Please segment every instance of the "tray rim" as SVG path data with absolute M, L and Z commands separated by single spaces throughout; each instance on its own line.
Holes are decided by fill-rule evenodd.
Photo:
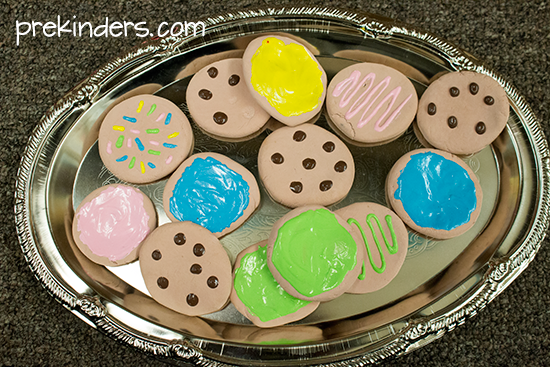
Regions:
M 511 255 L 504 259 L 490 260 L 482 282 L 476 286 L 472 295 L 444 314 L 432 317 L 410 317 L 404 331 L 396 334 L 392 340 L 385 341 L 370 351 L 361 351 L 359 355 L 347 360 L 321 364 L 335 366 L 375 363 L 383 359 L 408 353 L 439 338 L 476 314 L 497 296 L 531 263 L 539 249 L 549 227 L 550 207 L 550 157 L 548 143 L 534 114 L 523 98 L 511 84 L 485 66 L 473 56 L 441 38 L 415 28 L 381 16 L 359 11 L 349 11 L 331 7 L 272 7 L 252 10 L 229 12 L 199 20 L 205 24 L 206 34 L 225 24 L 247 20 L 256 21 L 267 18 L 299 19 L 316 18 L 345 22 L 363 32 L 365 38 L 386 39 L 399 36 L 432 48 L 446 58 L 455 70 L 472 70 L 491 76 L 501 84 L 523 118 L 522 122 L 528 131 L 535 159 L 537 177 L 540 183 L 535 217 L 524 240 Z M 152 354 L 181 359 L 205 366 L 225 366 L 226 364 L 207 355 L 187 338 L 173 341 L 161 340 L 132 332 L 109 313 L 97 295 L 80 294 L 64 286 L 55 274 L 51 273 L 41 256 L 38 244 L 33 237 L 29 206 L 28 189 L 34 170 L 41 144 L 52 128 L 64 118 L 65 114 L 73 109 L 91 104 L 101 91 L 101 87 L 114 79 L 130 66 L 143 65 L 152 66 L 193 47 L 193 42 L 201 37 L 170 37 L 148 41 L 106 64 L 73 88 L 44 115 L 33 131 L 23 153 L 17 175 L 14 210 L 17 235 L 25 258 L 31 270 L 47 291 L 59 302 L 84 321 L 117 340 Z

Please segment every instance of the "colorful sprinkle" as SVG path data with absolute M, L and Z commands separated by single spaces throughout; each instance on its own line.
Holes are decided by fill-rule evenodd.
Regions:
M 149 167 L 155 169 L 153 168 L 157 168 L 156 167 L 153 163 L 149 162 L 147 163 Z
M 166 164 L 170 164 L 173 158 L 171 155 L 167 158 L 166 163 Z
M 152 150 L 151 149 L 147 151 L 149 152 L 147 153 L 154 155 L 160 155 L 161 153 L 160 151 Z
M 124 140 L 124 135 L 120 135 L 118 139 L 117 138 L 116 146 L 117 148 L 121 148 Z
M 122 126 L 115 125 L 112 128 L 114 129 L 112 130 L 123 131 L 126 129 Z
M 144 146 L 139 138 L 135 138 L 135 140 L 139 150 L 142 151 L 144 151 Z
M 169 135 L 168 138 L 170 139 L 178 136 L 179 134 L 179 132 L 174 132 L 174 133 Z
M 112 154 L 112 144 L 110 140 L 107 144 L 106 150 L 108 154 Z
M 163 145 L 164 147 L 172 149 L 172 148 L 176 148 L 178 146 L 174 144 L 163 143 Z
M 146 129 L 146 133 L 149 134 L 157 134 L 159 133 L 159 129 Z
M 118 162 L 122 162 L 128 159 L 128 157 L 129 156 L 125 155 L 115 160 Z
M 165 113 L 161 113 L 157 119 L 156 118 L 156 122 L 158 122 L 164 118 L 165 117 Z
M 141 173 L 144 174 L 145 172 L 145 168 L 144 163 L 140 161 Z
M 165 121 L 165 125 L 168 125 L 170 123 L 172 115 L 173 114 L 169 113 L 168 114 Z
M 137 113 L 140 113 L 144 104 L 144 102 L 142 101 L 140 101 L 137 111 Z
M 130 131 L 135 134 L 139 134 L 141 132 L 139 130 L 134 129 L 130 130 Z
M 127 141 L 127 147 L 130 148 L 132 147 L 131 138 L 128 138 Z
M 132 169 L 134 166 L 136 159 L 137 158 L 133 157 L 132 158 L 130 162 L 128 167 L 130 168 L 128 169 Z
M 159 142 L 155 141 L 149 141 L 150 144 L 157 146 L 159 145 Z
M 123 116 L 123 119 L 130 122 L 134 123 L 138 121 L 136 120 L 138 119 L 130 117 L 126 116 Z
M 153 104 L 151 107 L 151 108 L 147 115 L 148 116 L 152 114 L 156 108 L 156 104 Z

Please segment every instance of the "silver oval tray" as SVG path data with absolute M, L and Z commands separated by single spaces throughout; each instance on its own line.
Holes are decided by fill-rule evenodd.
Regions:
M 534 258 L 548 227 L 550 162 L 547 143 L 531 110 L 513 87 L 473 57 L 436 37 L 381 17 L 326 8 L 297 8 L 243 11 L 206 19 L 206 37 L 173 37 L 149 42 L 108 64 L 73 89 L 46 114 L 31 136 L 20 166 L 16 194 L 16 221 L 21 247 L 33 272 L 57 300 L 86 322 L 116 339 L 147 352 L 201 365 L 245 364 L 250 365 L 301 365 L 305 364 L 360 365 L 407 353 L 440 337 L 481 310 L 516 278 Z M 108 268 L 91 263 L 76 248 L 72 240 L 71 225 L 74 209 L 87 194 L 97 187 L 117 181 L 103 166 L 98 156 L 96 140 L 101 118 L 117 101 L 139 93 L 154 93 L 172 100 L 186 112 L 185 90 L 191 76 L 203 66 L 222 58 L 239 57 L 250 40 L 265 32 L 283 32 L 299 38 L 315 53 L 330 78 L 339 70 L 355 62 L 369 61 L 387 64 L 400 70 L 412 80 L 420 96 L 433 77 L 450 70 L 473 70 L 493 77 L 504 87 L 509 97 L 511 112 L 507 127 L 491 147 L 465 159 L 480 179 L 484 194 L 483 208 L 480 218 L 472 230 L 454 240 L 436 241 L 410 234 L 407 258 L 401 272 L 388 286 L 377 292 L 364 295 L 345 295 L 322 305 L 314 313 L 298 323 L 271 329 L 260 329 L 252 325 L 230 305 L 222 311 L 199 318 L 178 314 L 154 302 L 147 293 L 137 263 L 117 268 Z M 404 153 L 420 146 L 411 128 L 397 141 L 376 148 L 363 148 L 349 145 L 356 161 L 356 181 L 348 197 L 330 208 L 336 209 L 357 201 L 384 202 L 384 179 L 392 164 Z M 262 192 L 262 208 L 242 227 L 221 240 L 233 261 L 242 248 L 267 238 L 272 223 L 287 211 Z M 217 151 L 235 159 L 257 175 L 256 154 L 266 132 L 246 142 L 220 142 L 195 129 L 195 151 Z M 167 220 L 162 209 L 163 181 L 155 184 L 140 186 L 155 202 L 161 224 Z M 317 123 L 330 129 L 323 114 Z

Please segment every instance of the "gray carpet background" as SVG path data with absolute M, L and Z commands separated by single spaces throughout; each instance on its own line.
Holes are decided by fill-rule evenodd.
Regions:
M 143 41 L 138 37 L 92 38 L 25 36 L 16 47 L 15 21 L 46 21 L 56 19 L 57 15 L 70 20 L 74 14 L 79 20 L 97 23 L 107 17 L 114 20 L 143 21 L 155 26 L 162 22 L 188 21 L 232 10 L 264 6 L 327 5 L 376 13 L 408 23 L 446 39 L 475 55 L 513 84 L 524 97 L 542 124 L 547 137 L 550 133 L 550 3 L 546 1 L 439 1 L 421 2 L 414 0 L 306 2 L 290 1 L 154 1 L 150 0 L 132 1 L 111 0 L 60 2 L 0 0 L 0 324 L 0 366 L 166 366 L 166 362 L 119 343 L 87 325 L 53 299 L 34 276 L 27 265 L 16 237 L 13 212 L 13 195 L 19 161 L 31 132 L 44 113 L 69 90 L 105 63 Z M 382 364 L 392 366 L 550 366 L 550 250 L 547 238 L 532 264 L 498 297 L 478 315 L 433 343 L 410 354 Z

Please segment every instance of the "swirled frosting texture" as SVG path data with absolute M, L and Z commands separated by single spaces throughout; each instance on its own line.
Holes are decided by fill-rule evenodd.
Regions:
M 294 43 L 286 44 L 282 41 L 273 37 L 269 37 L 262 41 L 262 45 L 257 50 L 251 60 L 252 70 L 251 83 L 255 91 L 267 99 L 270 105 L 285 117 L 298 116 L 317 108 L 324 91 L 324 86 L 322 80 L 323 73 L 318 64 L 306 50 L 304 46 Z
M 191 221 L 204 227 L 214 233 L 221 232 L 242 216 L 244 211 L 249 206 L 249 185 L 240 174 L 232 170 L 226 165 L 211 157 L 195 159 L 191 165 L 186 168 L 176 183 L 169 201 L 170 211 L 175 218 L 180 221 Z
M 331 290 L 339 286 L 343 281 L 347 274 L 355 268 L 357 253 L 357 244 L 347 229 L 340 224 L 334 214 L 326 209 L 319 209 L 306 211 L 284 223 L 278 230 L 278 234 L 273 247 L 272 262 L 281 275 L 285 279 L 301 294 L 308 297 L 315 296 Z
M 240 266 L 235 272 L 235 277 L 234 286 L 239 298 L 252 314 L 256 315 L 263 323 L 284 316 L 292 314 L 311 302 L 298 299 L 287 293 L 277 282 L 271 273 L 267 265 L 266 247 L 260 247 L 255 251 L 246 255 L 241 259 Z
M 80 240 L 87 245 L 92 253 L 98 256 L 107 257 L 111 262 L 123 259 L 141 243 L 149 233 L 150 229 L 148 225 L 149 217 L 144 206 L 143 194 L 131 187 L 118 185 L 110 187 L 103 191 L 98 196 L 82 206 L 76 214 L 77 225 Z
M 410 160 L 401 172 L 397 181 L 398 187 L 394 194 L 394 198 L 401 201 L 405 210 L 415 224 L 421 227 L 439 230 L 451 230 L 469 222 L 471 215 L 477 207 L 476 189 L 474 183 L 465 169 L 456 163 L 432 152 L 413 154 Z

